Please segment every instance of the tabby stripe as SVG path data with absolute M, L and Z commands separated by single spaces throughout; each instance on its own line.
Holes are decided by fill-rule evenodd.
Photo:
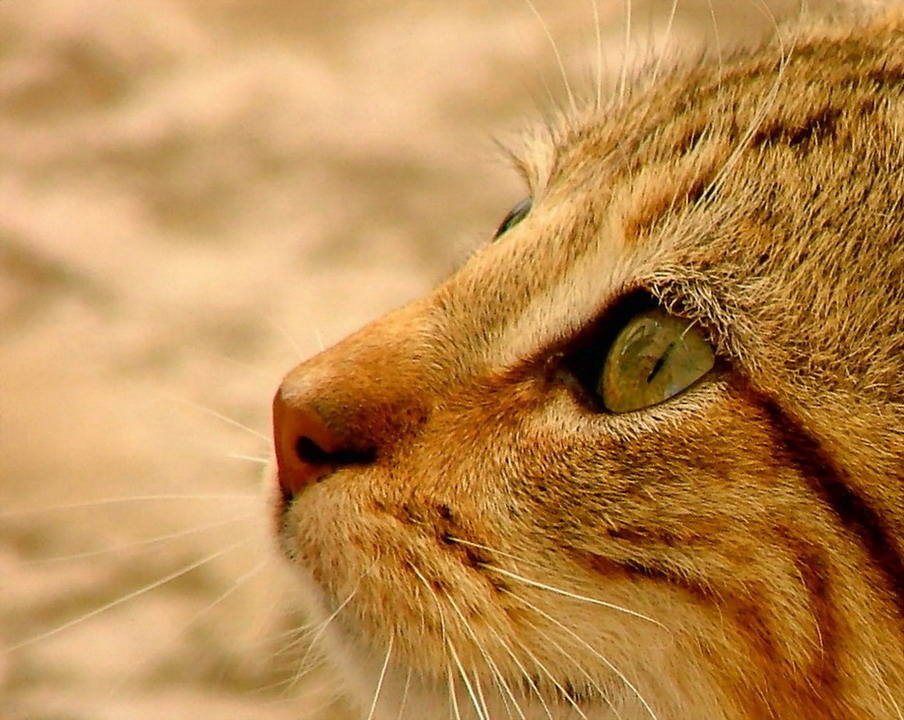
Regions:
M 783 451 L 786 461 L 792 464 L 806 481 L 809 488 L 831 511 L 846 530 L 856 537 L 868 555 L 874 567 L 882 577 L 900 616 L 904 620 L 904 560 L 881 516 L 851 485 L 847 473 L 833 465 L 818 443 L 802 426 L 798 421 L 787 414 L 771 399 L 753 391 L 754 402 L 769 420 L 773 442 Z
M 829 579 L 828 564 L 813 546 L 812 542 L 798 536 L 790 527 L 782 525 L 775 528 L 784 543 L 793 553 L 795 566 L 802 580 L 809 599 L 810 610 L 818 631 L 821 648 L 821 652 L 809 670 L 811 685 L 827 690 L 836 687 L 839 679 L 837 665 L 839 638 L 839 624 L 836 612 L 837 608 L 833 598 L 834 592 Z

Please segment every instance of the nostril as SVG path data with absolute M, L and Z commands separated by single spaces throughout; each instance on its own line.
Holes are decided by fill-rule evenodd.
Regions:
M 358 437 L 349 437 L 335 431 L 317 408 L 310 404 L 295 400 L 287 402 L 281 391 L 276 394 L 273 405 L 274 441 L 278 482 L 284 497 L 288 499 L 300 493 L 304 488 L 320 482 L 342 467 L 370 464 L 376 460 L 376 448 L 357 445 Z
M 324 450 L 311 437 L 302 436 L 297 439 L 295 446 L 296 455 L 302 462 L 312 465 L 325 466 L 323 465 L 342 466 L 372 463 L 376 457 L 376 450 L 371 448 L 362 450 L 340 449 L 332 452 Z
M 303 436 L 298 438 L 295 445 L 295 450 L 296 456 L 302 461 L 314 465 L 324 464 L 330 462 L 329 458 L 330 454 L 319 446 L 314 440 L 307 436 Z
M 316 408 L 304 403 L 286 402 L 279 391 L 273 403 L 274 441 L 278 479 L 284 496 L 290 497 L 329 474 L 335 469 L 336 460 L 331 457 L 331 451 L 339 447 L 343 440 L 333 432 Z

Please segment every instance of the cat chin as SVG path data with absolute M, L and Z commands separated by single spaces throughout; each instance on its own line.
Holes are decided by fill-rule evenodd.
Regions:
M 504 692 L 492 677 L 482 677 L 469 688 L 451 664 L 446 676 L 426 677 L 420 672 L 395 658 L 389 648 L 379 651 L 368 644 L 366 635 L 343 615 L 342 603 L 331 598 L 304 567 L 294 563 L 292 567 L 301 601 L 310 617 L 318 645 L 346 695 L 354 700 L 363 716 L 378 720 L 396 720 L 400 718 L 434 718 L 438 720 L 481 720 L 499 717 L 516 717 L 525 720 L 549 720 L 551 714 L 557 720 L 605 720 L 634 717 L 617 714 L 602 701 L 582 701 L 579 713 L 562 698 L 545 697 L 541 702 L 530 687 L 520 687 L 507 678 L 508 690 Z M 607 694 L 612 700 L 621 703 L 619 688 L 611 688 Z M 450 674 L 455 689 L 450 689 Z M 480 710 L 475 710 L 475 702 L 479 703 Z M 519 711 L 513 709 L 516 701 Z
M 386 658 L 360 648 L 353 638 L 344 635 L 341 627 L 331 627 L 323 642 L 330 664 L 334 666 L 349 697 L 354 699 L 362 716 L 378 720 L 418 719 L 445 720 L 488 720 L 492 718 L 516 718 L 527 720 L 610 720 L 649 719 L 649 714 L 624 714 L 601 702 L 581 702 L 577 711 L 563 699 L 546 698 L 541 702 L 529 689 L 510 687 L 510 693 L 504 693 L 491 677 L 482 677 L 475 683 L 472 676 L 469 688 L 453 668 L 449 670 L 455 682 L 451 688 L 449 678 L 427 678 L 399 663 L 384 664 Z
M 314 639 L 344 693 L 356 703 L 362 715 L 377 720 L 396 720 L 400 718 L 429 718 L 439 720 L 480 720 L 512 717 L 527 720 L 613 720 L 649 720 L 652 716 L 646 704 L 621 682 L 597 683 L 597 693 L 578 699 L 579 711 L 553 689 L 545 687 L 542 701 L 529 683 L 506 677 L 506 690 L 489 674 L 484 672 L 476 683 L 471 674 L 471 688 L 462 681 L 458 669 L 447 659 L 443 672 L 425 674 L 400 657 L 400 647 L 376 647 L 372 640 L 374 634 L 359 627 L 347 603 L 324 590 L 304 564 L 289 560 L 301 601 L 312 624 Z M 648 647 L 639 636 L 638 643 L 646 648 L 646 670 L 649 674 L 643 686 L 652 690 L 645 698 L 655 704 L 657 713 L 665 707 L 672 713 L 667 717 L 681 717 L 691 720 L 716 720 L 724 717 L 704 676 L 676 662 L 673 654 L 651 641 Z M 425 657 L 420 658 L 430 667 L 436 666 L 434 648 L 424 647 Z M 582 677 L 573 677 L 570 684 L 580 687 Z M 473 697 L 479 698 L 480 711 L 476 710 Z M 450 687 L 450 676 L 454 685 L 454 701 Z

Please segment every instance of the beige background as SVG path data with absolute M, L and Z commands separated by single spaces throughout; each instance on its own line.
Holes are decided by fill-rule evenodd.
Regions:
M 237 456 L 266 457 L 269 403 L 282 372 L 368 320 L 422 292 L 461 262 L 523 193 L 496 146 L 565 95 L 563 81 L 543 25 L 525 0 L 424 2 L 329 0 L 0 0 L 0 717 L 5 719 L 338 717 L 320 673 L 295 677 L 305 644 L 284 633 L 303 621 L 267 541 L 258 462 Z M 598 62 L 591 1 L 536 1 L 573 84 L 587 97 Z M 720 41 L 752 40 L 770 31 L 770 20 L 754 1 L 715 2 Z M 715 43 L 710 7 L 702 0 L 681 2 L 670 43 L 681 50 Z M 622 62 L 625 15 L 621 1 L 599 0 L 604 76 L 616 76 Z M 631 54 L 663 44 L 668 3 L 633 4 Z M 779 15 L 793 2 L 770 3 Z

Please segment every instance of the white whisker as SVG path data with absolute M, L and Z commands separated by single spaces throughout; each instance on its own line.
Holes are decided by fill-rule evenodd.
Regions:
M 385 678 L 388 666 L 391 658 L 393 647 L 394 635 L 390 635 L 386 654 L 379 676 L 370 710 L 367 716 L 367 720 L 373 720 Z
M 555 677 L 545 664 L 530 651 L 523 642 L 517 641 L 522 650 L 533 662 L 536 667 L 545 674 L 549 680 L 558 690 L 561 696 L 580 716 L 584 720 L 589 720 L 585 713 L 584 713 L 564 687 Z
M 117 599 L 82 615 L 52 629 L 34 636 L 4 649 L 3 653 L 10 653 L 57 635 L 92 618 L 96 617 L 140 596 L 164 585 L 204 565 L 249 542 L 250 538 L 246 538 L 190 564 L 159 579 L 124 595 Z
M 625 0 L 625 34 L 623 54 L 622 67 L 618 83 L 618 89 L 619 103 L 623 106 L 627 92 L 629 61 L 630 62 L 632 20 L 632 0 Z
M 571 87 L 565 65 L 557 44 L 548 25 L 532 1 L 533 0 L 523 0 L 527 5 L 539 23 L 551 46 L 555 59 L 560 71 L 571 111 L 577 113 L 577 108 L 576 100 Z
M 300 663 L 300 667 L 306 667 L 309 656 L 330 624 L 351 601 L 357 593 L 360 582 L 360 580 L 347 597 L 329 616 L 318 625 L 310 629 L 299 638 L 297 642 L 303 641 L 306 637 L 310 637 L 307 650 Z M 293 683 L 299 679 L 297 676 L 293 681 Z
M 718 79 L 720 86 L 723 72 L 723 59 L 722 42 L 720 36 L 717 20 L 714 7 L 713 0 L 708 0 L 707 4 L 712 23 L 714 35 L 714 39 L 717 55 L 719 71 L 717 80 Z
M 451 640 L 447 636 L 446 642 L 452 659 L 456 666 L 472 704 L 480 720 L 488 720 L 480 705 L 478 698 L 467 674 Z
M 407 673 L 402 695 L 399 704 L 399 708 L 397 716 L 397 720 L 402 720 L 407 702 L 412 676 L 413 669 L 409 668 Z
M 655 85 L 662 67 L 668 48 L 673 30 L 674 22 L 677 10 L 678 0 L 672 0 L 670 7 L 670 11 L 664 35 L 664 41 L 651 76 L 650 84 Z
M 612 672 L 616 674 L 638 699 L 653 720 L 658 720 L 657 716 L 643 696 L 636 687 L 614 664 L 574 631 L 561 622 L 520 596 L 512 595 L 519 601 L 532 610 L 548 620 L 566 632 L 587 649 L 606 665 Z
M 475 646 L 490 666 L 492 666 L 492 661 L 488 654 L 482 646 L 476 634 L 468 623 L 454 599 L 447 593 L 443 595 L 449 603 L 452 609 L 460 619 L 462 626 L 474 641 Z M 479 684 L 479 678 L 475 670 L 475 678 L 477 681 L 478 694 L 484 711 L 488 716 L 488 712 L 482 690 Z M 460 662 L 455 658 L 466 685 L 467 680 Z M 454 647 L 450 644 L 450 651 L 454 653 Z M 480 715 L 480 709 L 475 705 L 475 708 Z M 474 698 L 472 694 L 472 702 Z
M 449 535 L 448 537 L 452 542 L 484 550 L 513 560 L 520 563 L 542 570 L 547 569 L 542 564 L 534 562 L 500 549 L 471 541 L 462 539 L 455 536 Z
M 320 352 L 324 351 L 326 346 L 323 339 L 322 334 L 319 329 L 314 329 L 313 332 L 316 342 L 318 348 Z
M 595 109 L 598 113 L 602 108 L 603 65 L 603 49 L 601 21 L 599 11 L 598 0 L 591 0 L 594 22 L 596 45 L 596 70 Z
M 243 494 L 223 494 L 170 494 L 126 496 L 48 506 L 26 508 L 0 513 L 0 519 L 12 519 L 48 513 L 84 509 L 104 508 L 111 505 L 163 501 L 195 501 L 226 500 L 233 501 L 238 500 L 246 502 L 256 499 L 257 495 L 253 493 Z
M 620 720 L 622 720 L 622 716 L 598 683 L 577 660 L 572 657 L 555 639 L 551 637 L 545 632 L 535 627 L 534 631 L 538 633 L 545 641 L 558 650 L 561 655 L 571 661 L 575 667 L 585 678 L 588 682 L 589 686 L 595 689 L 599 696 L 615 715 Z
M 472 667 L 472 672 L 476 691 L 480 705 L 483 709 L 488 719 L 489 720 L 490 716 L 479 673 L 478 673 L 477 669 Z
M 184 398 L 182 398 L 162 392 L 163 396 L 174 402 L 186 405 L 191 407 L 215 418 L 225 423 L 250 434 L 255 437 L 264 441 L 269 446 L 272 442 L 270 435 L 263 433 L 200 403 Z
M 172 635 L 170 642 L 184 633 L 189 628 L 217 606 L 223 602 L 247 582 L 251 578 L 262 570 L 270 562 L 269 558 L 259 562 L 250 570 L 243 574 L 215 599 L 196 613 L 189 619 Z M 110 689 L 108 697 L 113 697 L 123 686 L 127 684 L 130 677 L 134 677 L 140 668 L 150 662 L 150 657 L 131 668 L 129 672 L 117 683 Z
M 450 595 L 446 592 L 445 597 L 449 602 L 452 609 L 458 616 L 464 628 L 474 640 L 475 646 L 484 658 L 493 673 L 497 684 L 504 693 L 508 695 L 517 708 L 520 715 L 525 718 L 519 707 L 517 701 L 497 665 L 489 654 L 485 649 L 471 626 L 467 622 L 458 605 Z
M 451 665 L 447 665 L 447 675 L 450 706 L 455 720 L 462 720 L 458 704 Z
M 228 525 L 243 522 L 256 516 L 251 513 L 238 516 L 174 532 L 148 539 L 114 545 L 103 549 L 34 559 L 28 562 L 33 565 L 51 564 L 61 562 L 97 557 L 126 550 L 147 549 L 157 545 L 192 536 Z
M 436 606 L 439 620 L 441 633 L 447 653 L 452 649 L 450 643 L 447 632 L 444 611 L 439 599 L 432 591 L 429 583 L 417 566 L 410 562 L 406 563 L 427 591 L 427 596 L 432 599 Z M 453 677 L 451 664 L 447 664 L 447 675 L 450 703 L 450 707 L 456 720 L 461 720 L 460 710 L 459 710 Z
M 294 337 L 285 327 L 278 323 L 272 315 L 261 312 L 259 314 L 262 319 L 276 331 L 278 336 L 285 340 L 299 362 L 303 360 L 308 354 L 304 352 Z M 319 332 L 315 330 L 315 335 L 319 337 Z M 319 342 L 322 351 L 322 341 Z
M 726 179 L 736 163 L 740 160 L 741 154 L 753 137 L 769 111 L 774 105 L 783 82 L 785 72 L 790 61 L 794 45 L 789 49 L 785 47 L 781 34 L 777 32 L 776 37 L 779 43 L 779 51 L 780 61 L 776 74 L 776 78 L 765 101 L 746 129 L 732 152 L 719 171 L 695 203 L 695 207 L 699 205 L 714 192 L 718 191 Z M 761 1 L 762 9 L 772 22 L 774 27 L 778 30 L 778 22 L 767 5 Z
M 307 641 L 308 646 L 299 664 L 298 669 L 291 679 L 284 682 L 286 692 L 301 680 L 313 667 L 313 663 L 309 662 L 312 653 L 319 650 L 318 642 L 329 626 L 356 595 L 363 579 L 369 575 L 379 558 L 377 558 L 367 570 L 363 572 L 350 593 L 326 619 L 315 625 L 309 625 L 301 629 L 297 638 L 291 641 L 288 647 L 296 646 L 302 642 Z
M 623 607 L 616 604 L 570 592 L 538 581 L 532 580 L 492 565 L 483 564 L 482 567 L 534 587 L 546 590 L 562 596 L 607 608 L 647 621 L 665 629 L 669 629 L 660 622 L 641 613 Z
M 504 638 L 492 628 L 489 629 L 495 635 L 497 640 L 521 672 L 524 680 L 534 692 L 538 699 L 548 719 L 549 720 L 555 720 L 543 696 L 530 674 Z
M 261 457 L 244 454 L 234 453 L 230 453 L 226 456 L 233 459 L 235 459 L 247 461 L 258 464 L 265 465 L 269 464 L 271 458 L 267 457 Z

